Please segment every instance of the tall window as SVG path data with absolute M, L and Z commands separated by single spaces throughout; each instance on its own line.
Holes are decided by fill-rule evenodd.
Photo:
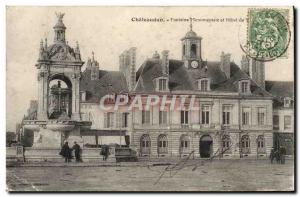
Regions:
M 266 112 L 265 108 L 258 108 L 258 125 L 265 125 L 265 116 Z
M 273 128 L 274 130 L 278 130 L 279 128 L 279 115 L 273 115 Z
M 150 124 L 150 111 L 148 110 L 143 110 L 142 113 L 142 124 Z
M 250 153 L 250 139 L 248 135 L 244 135 L 243 137 L 242 135 L 241 141 L 242 153 Z
M 182 135 L 180 138 L 180 148 L 181 152 L 184 152 L 189 150 L 190 146 L 190 140 L 188 135 Z
M 264 137 L 265 136 L 259 135 L 257 139 L 257 149 L 258 153 L 264 153 L 265 152 Z
M 204 79 L 200 80 L 200 90 L 203 91 L 208 91 L 208 84 L 209 84 L 207 79 Z
M 159 79 L 159 91 L 166 91 L 167 89 L 167 80 L 165 79 Z
M 210 110 L 209 112 L 209 106 L 204 106 L 202 107 L 201 116 L 201 124 L 206 124 L 207 126 L 210 122 L 209 117 Z
M 230 136 L 228 135 L 224 135 L 222 139 L 223 147 L 222 145 L 224 153 L 231 151 L 230 150 L 231 143 Z
M 168 141 L 166 135 L 162 135 L 164 134 L 160 135 L 159 134 L 158 141 L 158 154 L 161 154 L 168 153 Z
M 182 53 L 184 57 L 185 54 L 185 43 L 182 48 Z
M 291 116 L 284 116 L 284 129 L 290 129 L 291 127 Z
M 150 153 L 151 145 L 151 141 L 149 135 L 146 134 L 142 136 L 140 140 L 140 146 L 142 155 L 143 154 L 148 154 Z
M 165 124 L 167 124 L 167 111 L 159 111 L 159 123 L 160 125 Z
M 231 106 L 225 106 L 227 105 L 223 106 L 223 125 L 229 125 L 230 123 L 230 116 Z
M 109 113 L 105 113 L 104 116 L 104 127 L 106 128 L 110 128 L 114 126 L 114 113 L 112 112 L 107 112 Z
M 191 47 L 191 57 L 196 57 L 197 53 L 197 48 L 196 44 L 192 44 Z
M 249 125 L 250 123 L 250 108 L 243 108 L 242 111 L 242 125 Z
M 189 116 L 188 111 L 181 111 L 181 124 L 188 124 L 189 122 Z
M 241 89 L 242 93 L 246 93 L 250 90 L 248 89 L 249 87 L 248 88 L 249 84 L 248 86 L 249 82 L 247 82 L 243 81 L 242 83 L 241 81 Z
M 122 113 L 122 125 L 123 129 L 124 127 L 128 127 L 128 117 L 129 113 Z

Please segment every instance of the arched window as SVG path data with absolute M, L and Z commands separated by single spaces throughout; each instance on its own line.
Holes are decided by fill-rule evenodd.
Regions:
M 150 135 L 145 134 L 143 135 L 142 136 L 140 140 L 140 144 L 141 154 L 150 154 L 151 146 L 151 140 L 149 136 Z
M 181 135 L 180 140 L 180 153 L 190 152 L 190 139 L 188 135 Z
M 257 149 L 258 153 L 265 153 L 265 150 L 264 137 L 263 135 L 259 135 L 257 139 Z
M 163 154 L 168 153 L 168 143 L 167 136 L 163 134 L 161 135 L 159 135 L 158 138 L 158 154 Z
M 241 141 L 242 153 L 250 153 L 250 139 L 248 135 L 244 135 L 243 137 L 242 135 Z
M 197 48 L 196 44 L 192 44 L 191 47 L 191 57 L 194 58 L 196 57 L 197 53 Z
M 231 147 L 231 143 L 230 136 L 228 135 L 224 135 L 222 139 L 222 144 L 223 152 L 226 153 L 230 152 Z
M 185 47 L 186 49 L 185 45 L 185 43 L 182 48 L 182 53 L 184 57 L 185 54 Z

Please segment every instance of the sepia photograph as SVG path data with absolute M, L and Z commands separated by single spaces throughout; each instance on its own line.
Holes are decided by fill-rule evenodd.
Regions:
M 290 6 L 147 6 L 6 6 L 6 14 L 6 85 L 6 189 L 8 193 L 43 192 L 295 192 L 296 167 L 295 108 L 295 82 L 294 7 Z

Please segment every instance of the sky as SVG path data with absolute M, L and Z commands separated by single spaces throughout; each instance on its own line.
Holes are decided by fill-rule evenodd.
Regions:
M 193 29 L 202 39 L 202 59 L 210 61 L 219 61 L 221 52 L 231 53 L 231 60 L 240 65 L 241 58 L 244 54 L 239 45 L 246 43 L 247 33 L 247 7 L 33 7 L 29 6 L 19 7 L 7 7 L 6 14 L 6 95 L 7 104 L 6 108 L 7 130 L 14 131 L 16 123 L 20 121 L 28 108 L 30 100 L 37 99 L 37 70 L 35 66 L 37 62 L 40 40 L 47 38 L 49 46 L 53 41 L 54 35 L 53 27 L 57 20 L 55 12 L 61 12 L 65 13 L 63 20 L 66 27 L 66 38 L 70 47 L 75 47 L 76 41 L 79 43 L 82 60 L 86 61 L 93 51 L 101 69 L 112 70 L 118 70 L 119 64 L 119 56 L 123 51 L 132 47 L 137 47 L 137 68 L 141 65 L 146 58 L 151 57 L 155 51 L 170 50 L 170 59 L 181 59 L 181 39 L 189 29 L 189 21 L 174 21 L 178 19 L 194 17 L 201 20 L 193 21 Z M 292 9 L 289 7 L 289 20 L 292 36 L 288 50 L 288 57 L 274 60 L 266 63 L 266 80 L 294 81 L 294 72 L 293 18 Z M 164 18 L 166 22 L 133 22 L 132 18 Z M 219 22 L 208 22 L 201 19 L 219 19 Z

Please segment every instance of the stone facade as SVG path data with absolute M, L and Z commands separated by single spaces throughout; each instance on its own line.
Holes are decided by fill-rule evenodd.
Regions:
M 88 59 L 86 69 L 82 71 L 81 67 L 84 63 L 81 59 L 78 43 L 74 50 L 65 41 L 65 27 L 62 21 L 62 14 L 58 14 L 58 23 L 54 26 L 55 34 L 54 44 L 50 46 L 41 42 L 40 55 L 37 66 L 39 71 L 38 78 L 39 90 L 37 120 L 31 120 L 25 121 L 24 129 L 34 130 L 34 147 L 47 147 L 58 148 L 64 140 L 76 141 L 84 148 L 91 146 L 98 147 L 104 144 L 116 144 L 128 146 L 137 151 L 139 157 L 183 157 L 191 154 L 195 157 L 205 158 L 216 156 L 220 158 L 267 158 L 273 145 L 273 113 L 282 113 L 278 111 L 273 112 L 273 97 L 265 88 L 264 62 L 252 62 L 244 56 L 240 67 L 231 61 L 229 53 L 221 52 L 220 61 L 204 61 L 201 52 L 202 37 L 198 36 L 192 29 L 181 39 L 182 47 L 182 60 L 169 59 L 169 50 L 164 50 L 160 56 L 156 51 L 153 57 L 148 59 L 136 70 L 136 55 L 137 49 L 133 47 L 123 52 L 119 57 L 119 71 L 109 71 L 101 69 L 101 63 L 97 62 L 94 53 L 92 59 Z M 160 109 L 165 97 L 169 102 L 176 95 L 175 106 L 184 105 L 178 98 L 185 95 L 189 101 L 193 100 L 198 109 L 186 109 L 174 110 L 169 103 L 164 110 Z M 59 103 L 57 109 L 56 93 L 64 91 L 67 103 Z M 114 107 L 120 94 L 130 98 L 115 110 Z M 149 96 L 155 96 L 159 98 L 157 103 L 146 109 Z M 140 98 L 142 108 L 136 106 L 129 110 L 129 106 Z M 49 87 L 52 80 L 63 81 L 67 87 L 62 87 L 60 83 Z M 112 108 L 108 109 L 100 108 L 101 104 Z

